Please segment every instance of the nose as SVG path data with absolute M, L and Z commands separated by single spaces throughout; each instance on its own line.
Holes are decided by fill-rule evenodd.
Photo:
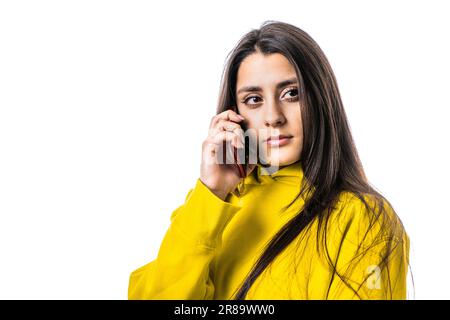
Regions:
M 285 123 L 286 119 L 279 105 L 276 101 L 272 101 L 272 102 L 267 103 L 267 110 L 265 116 L 265 126 L 268 127 L 278 127 Z

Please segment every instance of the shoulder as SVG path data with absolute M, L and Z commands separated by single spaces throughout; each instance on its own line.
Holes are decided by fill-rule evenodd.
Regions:
M 341 192 L 333 209 L 330 215 L 330 227 L 332 232 L 337 236 L 345 237 L 351 241 L 359 244 L 366 241 L 400 240 L 408 237 L 405 229 L 399 217 L 390 202 L 384 197 L 366 193 L 359 195 L 353 192 L 347 191 Z

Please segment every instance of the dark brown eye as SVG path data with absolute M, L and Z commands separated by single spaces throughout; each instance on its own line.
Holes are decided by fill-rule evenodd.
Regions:
M 251 97 L 247 97 L 244 101 L 241 101 L 246 104 L 248 104 L 248 101 L 251 99 L 260 99 L 259 97 L 255 96 L 249 96 Z M 259 101 L 255 101 L 253 100 L 254 103 L 256 103 Z
M 299 100 L 298 99 L 298 89 L 296 88 L 291 88 L 291 89 L 287 91 L 285 95 L 289 94 L 286 98 L 287 101 L 292 102 Z
M 286 93 L 290 93 L 291 97 L 295 97 L 298 96 L 298 89 L 292 89 L 290 90 Z

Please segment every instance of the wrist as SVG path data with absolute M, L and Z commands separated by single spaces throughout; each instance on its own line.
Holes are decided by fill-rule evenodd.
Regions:
M 200 180 L 212 193 L 218 197 L 223 201 L 225 201 L 226 198 L 230 191 L 226 191 L 222 189 L 217 188 L 213 188 L 208 185 L 208 183 L 205 183 L 200 177 Z
M 215 191 L 212 192 L 217 196 L 223 201 L 225 201 L 226 198 L 229 192 Z

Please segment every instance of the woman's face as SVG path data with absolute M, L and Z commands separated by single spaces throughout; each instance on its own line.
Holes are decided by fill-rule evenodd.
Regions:
M 274 165 L 283 166 L 291 164 L 299 160 L 303 144 L 302 122 L 299 98 L 299 85 L 294 68 L 284 56 L 278 53 L 271 54 L 266 56 L 258 52 L 247 56 L 240 65 L 237 76 L 236 92 L 238 112 L 246 119 L 247 129 L 253 129 L 258 139 L 259 146 L 264 150 L 267 159 L 265 162 Z M 291 136 L 291 138 L 280 142 L 266 143 L 265 139 L 278 135 Z

